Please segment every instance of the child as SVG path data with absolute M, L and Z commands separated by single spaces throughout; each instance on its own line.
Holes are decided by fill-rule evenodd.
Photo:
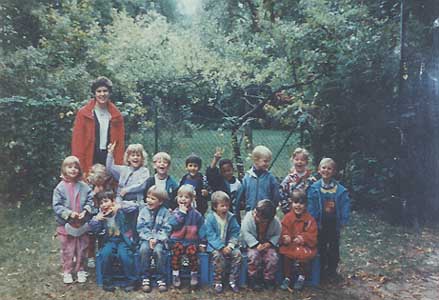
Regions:
M 151 186 L 156 185 L 160 188 L 166 190 L 168 194 L 167 201 L 163 204 L 172 210 L 177 207 L 175 200 L 176 193 L 178 188 L 178 184 L 176 182 L 168 173 L 171 162 L 171 158 L 169 154 L 165 152 L 157 152 L 153 157 L 153 162 L 155 171 L 156 169 L 156 174 L 148 178 L 146 182 L 145 192 L 147 192 Z
M 221 191 L 226 192 L 229 196 L 231 200 L 231 204 L 236 203 L 236 194 L 241 186 L 241 182 L 234 176 L 234 171 L 233 162 L 229 159 L 221 159 L 223 151 L 221 148 L 217 148 L 211 163 L 211 165 L 207 168 L 206 173 L 207 180 L 210 187 L 213 191 Z M 232 205 L 230 205 L 231 211 L 233 211 Z M 219 162 L 219 170 L 217 165 Z
M 290 172 L 284 179 L 281 183 L 280 187 L 281 207 L 284 214 L 287 214 L 291 209 L 291 203 L 289 197 L 290 193 L 295 189 L 299 189 L 306 192 L 308 189 L 316 180 L 312 175 L 311 170 L 307 169 L 309 158 L 309 153 L 306 149 L 302 148 L 296 148 L 293 153 L 291 159 L 293 166 L 292 170 Z
M 100 205 L 100 210 L 98 214 L 90 220 L 89 225 L 94 233 L 105 231 L 103 246 L 99 253 L 102 259 L 102 265 L 101 269 L 103 273 L 103 289 L 107 291 L 114 291 L 113 278 L 114 271 L 112 262 L 116 256 L 121 263 L 124 274 L 128 282 L 124 290 L 128 292 L 133 290 L 137 281 L 137 277 L 135 273 L 134 260 L 134 253 L 136 250 L 136 243 L 133 237 L 133 228 L 129 228 L 125 219 L 127 213 L 131 213 L 137 211 L 138 207 L 137 203 L 129 201 L 124 201 L 116 203 L 113 191 L 101 191 L 96 194 L 96 198 Z
M 181 282 L 179 272 L 181 268 L 181 258 L 185 253 L 189 261 L 189 266 L 191 270 L 191 276 L 190 283 L 191 287 L 196 287 L 198 284 L 198 263 L 197 252 L 199 251 L 203 252 L 205 250 L 206 246 L 204 241 L 205 235 L 204 219 L 200 212 L 192 207 L 192 203 L 195 199 L 195 191 L 192 185 L 185 184 L 178 189 L 177 196 L 178 207 L 173 212 L 170 222 L 172 229 L 170 240 L 172 244 L 172 271 L 172 278 L 173 286 L 177 288 L 181 286 Z
M 151 292 L 150 269 L 151 256 L 154 255 L 159 276 L 157 281 L 158 289 L 161 293 L 167 290 L 166 281 L 166 273 L 167 241 L 171 232 L 172 228 L 169 224 L 169 220 L 171 215 L 167 208 L 163 205 L 168 198 L 168 194 L 165 189 L 154 185 L 148 189 L 145 201 L 146 205 L 141 207 L 139 214 L 137 224 L 137 229 L 140 240 L 141 276 L 142 280 L 142 290 L 145 292 Z
M 116 144 L 114 143 L 108 145 L 108 152 L 106 164 L 107 169 L 118 182 L 117 195 L 116 199 L 118 202 L 125 200 L 135 201 L 139 204 L 143 202 L 145 183 L 149 176 L 149 170 L 144 165 L 146 164 L 147 156 L 146 152 L 141 144 L 130 144 L 127 148 L 124 155 L 124 161 L 125 165 L 114 165 L 113 152 Z
M 183 176 L 180 182 L 179 187 L 188 184 L 193 186 L 195 190 L 196 194 L 195 202 L 193 204 L 196 208 L 203 216 L 207 210 L 208 206 L 207 199 L 208 194 L 207 187 L 207 180 L 203 174 L 199 172 L 202 165 L 202 161 L 200 157 L 194 154 L 187 157 L 185 163 L 188 173 Z
M 91 217 L 92 217 L 98 214 L 99 204 L 94 196 L 99 192 L 106 190 L 111 189 L 111 176 L 107 172 L 105 166 L 101 164 L 94 164 L 91 168 L 87 176 L 87 182 L 92 189 L 92 193 L 94 205 L 92 210 Z M 95 268 L 95 256 L 97 235 L 90 231 L 89 234 L 88 257 L 88 261 L 87 263 L 89 268 Z M 99 247 L 101 246 L 101 241 L 98 241 Z
M 243 179 L 241 188 L 238 191 L 235 209 L 235 214 L 240 220 L 240 209 L 244 206 L 246 212 L 253 210 L 261 199 L 270 199 L 276 208 L 279 202 L 279 186 L 276 179 L 268 170 L 272 155 L 271 151 L 265 146 L 260 145 L 255 147 L 252 153 L 253 167 L 247 171 Z
M 330 158 L 323 158 L 319 165 L 319 172 L 321 179 L 312 185 L 308 192 L 308 211 L 315 219 L 318 225 L 319 232 L 318 239 L 321 269 L 322 277 L 334 278 L 338 277 L 336 272 L 339 262 L 339 247 L 340 231 L 348 222 L 350 211 L 350 201 L 348 193 L 344 186 L 337 182 L 334 178 L 336 170 L 336 165 L 334 160 Z
M 294 280 L 294 289 L 299 290 L 303 288 L 305 280 L 305 275 L 309 268 L 309 262 L 317 253 L 317 225 L 314 219 L 306 210 L 307 200 L 305 192 L 301 190 L 295 189 L 290 194 L 290 199 L 292 203 L 292 210 L 283 217 L 282 224 L 282 229 L 279 253 L 283 255 L 283 269 L 285 278 L 280 288 L 286 291 Z M 292 276 L 291 272 L 294 265 L 294 270 L 295 276 Z
M 247 212 L 243 220 L 241 230 L 241 234 L 243 246 L 248 248 L 248 266 L 249 286 L 256 291 L 263 289 L 260 284 L 262 278 L 260 276 L 263 270 L 263 281 L 267 289 L 274 289 L 275 285 L 275 274 L 277 270 L 278 260 L 278 255 L 276 251 L 281 233 L 281 225 L 279 221 L 275 216 L 276 208 L 272 201 L 265 199 L 258 202 L 254 210 Z
M 235 216 L 229 211 L 230 205 L 230 198 L 224 191 L 217 191 L 212 194 L 212 208 L 213 212 L 209 213 L 205 222 L 208 245 L 208 251 L 212 253 L 212 257 L 214 269 L 214 288 L 217 293 L 221 293 L 223 290 L 222 280 L 223 282 L 223 275 L 226 266 L 226 262 L 230 262 L 231 268 L 229 279 L 229 284 L 233 292 L 239 292 L 238 284 L 240 267 L 242 258 L 238 242 L 239 238 L 240 228 Z
M 61 168 L 61 175 L 62 181 L 54 188 L 52 204 L 56 216 L 57 228 L 56 233 L 61 245 L 61 261 L 63 269 L 63 283 L 68 284 L 73 283 L 72 271 L 77 273 L 77 281 L 80 283 L 85 283 L 87 279 L 87 274 L 85 271 L 85 264 L 87 255 L 88 239 L 88 227 L 86 223 L 87 215 L 91 213 L 93 204 L 92 200 L 91 191 L 87 184 L 81 181 L 82 173 L 79 160 L 76 156 L 69 156 L 64 159 Z

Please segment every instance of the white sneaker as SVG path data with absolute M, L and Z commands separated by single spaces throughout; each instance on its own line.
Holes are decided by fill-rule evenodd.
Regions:
M 77 275 L 77 279 L 78 283 L 85 283 L 87 280 L 87 274 L 88 276 L 87 272 L 83 271 L 78 271 Z
M 63 273 L 63 280 L 64 284 L 69 284 L 73 283 L 73 278 L 71 273 Z
M 93 258 L 88 258 L 87 267 L 90 268 L 95 268 L 95 259 Z

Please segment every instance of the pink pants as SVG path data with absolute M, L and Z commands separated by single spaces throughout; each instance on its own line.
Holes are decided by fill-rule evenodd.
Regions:
M 63 273 L 69 273 L 81 271 L 85 271 L 85 264 L 87 255 L 87 251 L 89 240 L 88 234 L 86 233 L 78 237 L 74 237 L 66 234 L 60 234 L 58 231 L 58 238 L 61 244 L 61 262 L 63 269 Z

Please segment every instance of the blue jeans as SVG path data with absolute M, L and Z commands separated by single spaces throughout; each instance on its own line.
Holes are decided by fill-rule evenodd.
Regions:
M 115 258 L 119 259 L 123 269 L 124 275 L 127 279 L 129 285 L 133 284 L 137 281 L 137 277 L 135 273 L 134 258 L 134 254 L 132 250 L 127 246 L 125 242 L 121 241 L 110 241 L 105 243 L 100 252 L 102 258 L 102 262 L 103 280 L 104 285 L 112 285 L 112 276 L 116 274 L 114 274 L 113 265 L 113 261 Z
M 168 252 L 162 243 L 157 243 L 152 250 L 149 245 L 149 241 L 142 241 L 140 247 L 140 270 L 142 279 L 149 278 L 150 272 L 151 256 L 153 255 L 155 259 L 156 263 L 156 268 L 158 272 L 158 280 L 165 280 L 167 272 L 166 260 L 167 258 Z

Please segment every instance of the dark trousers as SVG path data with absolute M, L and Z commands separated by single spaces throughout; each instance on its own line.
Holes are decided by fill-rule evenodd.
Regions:
M 322 227 L 319 231 L 318 238 L 318 245 L 320 257 L 320 261 L 321 271 L 322 274 L 335 274 L 340 259 L 339 248 L 339 241 L 340 235 L 336 229 L 335 224 L 331 224 L 331 226 L 327 226 L 326 227 L 324 223 Z

